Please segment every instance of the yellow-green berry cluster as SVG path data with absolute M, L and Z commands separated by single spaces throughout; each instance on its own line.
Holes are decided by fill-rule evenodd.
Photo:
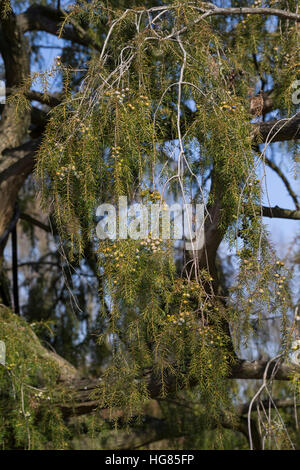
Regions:
M 57 175 L 60 180 L 63 180 L 66 176 L 72 172 L 75 177 L 78 178 L 81 176 L 80 172 L 77 172 L 76 168 L 74 164 L 66 166 L 60 168 L 62 169 L 56 171 L 56 177 Z
M 102 252 L 107 260 L 109 259 L 109 263 L 112 268 L 117 270 L 120 269 L 122 263 L 126 263 L 126 265 L 130 271 L 131 272 L 136 272 L 136 266 L 138 262 L 136 260 L 132 261 L 128 264 L 126 258 L 126 253 L 124 253 L 124 249 L 120 244 L 119 246 L 115 243 L 112 244 L 107 244 L 102 250 Z
M 143 249 L 148 252 L 155 253 L 153 254 L 159 253 L 163 251 L 163 240 L 160 238 L 152 238 L 151 236 L 151 232 L 149 232 L 148 238 L 143 240 L 141 240 L 140 244 Z
M 161 195 L 158 191 L 154 190 L 152 190 L 148 188 L 140 192 L 141 197 L 146 199 L 153 203 L 156 202 L 161 199 Z
M 120 158 L 120 153 L 121 147 L 119 146 L 113 146 L 112 149 L 112 153 L 111 153 L 113 160 L 114 158 L 117 162 L 117 163 L 121 164 L 123 162 L 123 158 Z
M 224 345 L 224 341 L 220 334 L 216 331 L 212 325 L 204 325 L 200 327 L 199 326 L 198 331 L 203 341 L 208 345 L 214 347 L 212 346 L 219 347 L 223 347 Z
M 227 110 L 234 111 L 236 110 L 236 106 L 228 103 L 228 102 L 223 101 L 220 106 L 222 110 Z
M 191 319 L 192 317 L 190 312 L 188 311 L 183 311 L 178 314 L 179 315 L 169 314 L 167 316 L 167 320 L 171 323 L 175 325 L 181 326 L 188 323 Z
M 117 99 L 120 105 L 121 104 L 123 103 L 125 98 L 126 98 L 126 94 L 129 90 L 129 88 L 124 88 L 120 90 L 122 91 L 117 90 L 113 90 L 107 91 L 105 93 L 106 96 L 111 96 Z
M 142 105 L 149 106 L 151 105 L 151 103 L 149 99 L 146 95 L 141 95 L 139 96 L 140 100 L 139 100 Z

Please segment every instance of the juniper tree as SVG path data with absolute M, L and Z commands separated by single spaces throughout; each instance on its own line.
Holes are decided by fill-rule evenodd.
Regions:
M 122 2 L 79 2 L 64 9 L 54 4 L 26 5 L 1 1 L 0 48 L 5 70 L 7 98 L 1 117 L 1 196 L 0 231 L 2 254 L 2 283 L 1 338 L 6 342 L 7 364 L 1 367 L 1 435 L 4 448 L 67 448 L 74 445 L 74 436 L 86 432 L 108 446 L 115 421 L 121 437 L 124 425 L 132 429 L 129 446 L 136 447 L 153 440 L 185 438 L 185 446 L 206 447 L 220 445 L 231 448 L 225 429 L 237 431 L 248 438 L 250 448 L 261 448 L 268 436 L 268 447 L 294 447 L 297 439 L 286 415 L 277 409 L 290 409 L 294 393 L 299 389 L 297 359 L 290 361 L 291 342 L 296 351 L 297 298 L 290 286 L 292 274 L 271 245 L 263 217 L 300 219 L 298 197 L 283 170 L 269 152 L 277 149 L 297 168 L 299 125 L 297 85 L 299 77 L 299 15 L 297 2 L 214 2 L 136 2 L 128 7 Z M 158 203 L 162 219 L 166 203 L 201 204 L 204 208 L 204 235 L 201 243 L 187 250 L 185 240 L 177 242 L 154 235 L 148 226 L 146 237 L 98 240 L 96 210 L 103 201 L 118 206 L 119 197 L 127 197 L 128 204 L 141 203 L 149 210 Z M 16 313 L 17 275 L 14 279 L 15 304 L 11 305 L 3 252 L 10 232 L 15 229 L 18 219 L 52 233 L 61 255 L 46 266 L 63 264 L 64 281 L 43 271 L 35 285 L 28 279 L 29 302 L 21 308 L 21 318 Z M 281 335 L 275 348 L 278 353 L 266 360 L 244 361 L 245 343 L 254 341 L 269 315 L 280 317 Z M 296 210 L 264 206 L 261 201 L 266 190 L 265 177 L 258 178 L 258 170 L 268 165 L 282 179 Z M 62 53 L 48 70 L 29 71 L 44 34 L 56 36 L 62 44 Z M 88 332 L 79 352 L 69 319 L 73 300 L 80 324 L 88 324 L 87 291 L 97 303 L 92 346 Z M 44 335 L 76 368 L 38 340 L 33 327 L 47 319 L 58 319 L 60 323 L 55 339 Z M 237 392 L 232 379 L 257 379 L 263 381 L 248 404 L 234 406 L 242 392 Z M 48 225 L 28 215 L 35 191 L 41 194 L 43 208 L 51 218 Z M 235 269 L 231 276 L 218 248 L 223 241 L 234 255 Z M 78 278 L 78 268 L 92 278 L 88 285 Z M 149 405 L 155 403 L 160 408 L 159 417 L 150 414 Z M 49 84 L 54 78 L 58 84 L 55 94 L 49 91 Z M 266 419 L 261 416 L 267 406 L 274 409 Z M 286 381 L 289 385 L 273 385 L 276 380 Z M 191 222 L 190 231 L 195 231 L 195 223 Z

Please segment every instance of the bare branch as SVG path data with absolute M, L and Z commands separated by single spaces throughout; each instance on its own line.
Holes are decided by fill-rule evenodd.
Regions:
M 213 8 L 209 10 L 202 9 L 198 9 L 204 13 L 203 18 L 211 16 L 222 16 L 245 15 L 260 15 L 275 16 L 279 18 L 296 21 L 296 22 L 300 22 L 300 15 L 292 12 L 278 9 L 270 8 L 249 8 L 245 7 L 235 8 L 219 8 L 212 5 Z
M 277 218 L 281 218 L 295 220 L 300 220 L 300 210 L 296 210 L 284 209 L 277 206 L 273 207 L 262 206 L 262 208 L 261 209 L 258 205 L 257 210 L 257 212 L 260 213 L 262 209 L 262 214 L 264 217 Z
M 49 233 L 52 233 L 51 227 L 45 224 L 26 213 L 22 212 L 21 214 L 20 212 L 20 219 L 24 220 L 36 226 Z
M 265 161 L 269 167 L 273 169 L 281 179 L 283 182 L 287 190 L 294 202 L 297 210 L 299 210 L 300 208 L 298 201 L 297 196 L 291 187 L 290 183 L 281 170 L 273 161 L 266 157 L 265 156 Z

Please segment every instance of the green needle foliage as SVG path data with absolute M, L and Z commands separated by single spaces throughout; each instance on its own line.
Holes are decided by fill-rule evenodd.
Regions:
M 151 370 L 159 385 L 161 399 L 182 390 L 210 405 L 199 414 L 213 425 L 235 421 L 232 404 L 232 389 L 227 380 L 236 358 L 233 349 L 251 339 L 253 316 L 259 311 L 259 320 L 270 311 L 282 318 L 282 352 L 289 350 L 288 319 L 293 300 L 289 291 L 290 275 L 271 247 L 258 210 L 264 187 L 257 177 L 257 169 L 264 157 L 254 146 L 253 122 L 249 101 L 256 91 L 259 78 L 278 84 L 273 105 L 283 116 L 295 110 L 291 100 L 292 87 L 299 71 L 299 50 L 296 25 L 283 20 L 279 29 L 277 19 L 260 15 L 213 17 L 200 20 L 199 8 L 209 9 L 200 2 L 171 1 L 158 19 L 155 12 L 139 6 L 126 10 L 99 1 L 83 2 L 69 9 L 65 23 L 88 24 L 87 32 L 98 45 L 82 68 L 74 67 L 58 57 L 55 66 L 42 77 L 46 85 L 49 76 L 62 76 L 63 90 L 60 103 L 52 109 L 37 159 L 36 176 L 40 184 L 44 206 L 53 210 L 55 222 L 70 262 L 80 263 L 90 245 L 97 256 L 102 320 L 106 328 L 96 337 L 99 345 L 108 344 L 112 354 L 105 364 L 101 382 L 94 395 L 101 408 L 122 408 L 128 420 L 142 412 L 151 395 L 147 371 Z M 228 241 L 232 249 L 236 246 L 238 273 L 226 296 L 214 272 L 193 254 L 190 258 L 171 241 L 153 238 L 149 228 L 146 240 L 97 240 L 95 210 L 103 201 L 117 205 L 119 196 L 127 196 L 129 203 L 142 202 L 150 209 L 154 203 L 174 200 L 205 204 L 206 214 L 215 206 L 220 214 L 217 224 L 218 237 Z M 20 393 L 24 394 L 24 408 L 32 410 L 32 391 L 25 391 L 26 385 L 39 386 L 37 374 L 43 373 L 43 386 L 49 394 L 53 368 L 39 362 L 36 352 L 28 351 L 25 325 L 14 354 L 24 345 L 22 370 L 12 375 L 9 370 L 15 360 L 11 351 L 6 370 L 0 369 L 1 380 L 5 381 L 10 399 L 13 431 L 0 426 L 4 441 L 7 433 L 14 432 L 17 447 L 24 445 L 32 419 L 12 405 L 11 393 L 20 404 Z M 42 445 L 46 435 L 63 447 L 67 435 L 58 411 L 54 406 L 50 415 L 44 414 L 45 432 L 41 435 L 30 427 L 32 447 Z M 25 92 L 39 77 L 35 76 L 13 97 L 19 105 L 26 105 Z M 264 6 L 286 8 L 286 2 L 265 1 Z M 106 37 L 100 34 L 103 18 L 107 19 Z M 53 420 L 57 422 L 55 438 L 50 432 Z M 295 12 L 296 2 L 289 1 L 289 9 Z M 249 2 L 230 2 L 242 6 Z M 211 175 L 210 186 L 204 182 Z M 3 336 L 9 341 L 9 330 Z
M 289 298 L 270 281 L 274 266 L 259 214 L 254 209 L 260 201 L 261 191 L 255 171 L 259 158 L 254 152 L 249 104 L 253 66 L 248 51 L 262 52 L 267 56 L 270 49 L 265 17 L 251 17 L 239 23 L 228 33 L 216 29 L 218 22 L 195 22 L 195 7 L 188 2 L 176 3 L 163 14 L 157 33 L 155 24 L 149 28 L 149 17 L 138 9 L 125 12 L 107 10 L 101 3 L 89 4 L 71 10 L 70 17 L 77 19 L 87 14 L 92 29 L 97 30 L 98 11 L 110 13 L 110 29 L 101 54 L 94 54 L 83 72 L 81 87 L 74 93 L 69 86 L 75 72 L 58 61 L 56 67 L 64 75 L 64 92 L 62 103 L 53 110 L 38 157 L 37 174 L 41 181 L 45 204 L 51 202 L 61 234 L 68 242 L 70 258 L 82 256 L 87 242 L 95 239 L 95 209 L 101 201 L 117 202 L 119 196 L 127 196 L 130 202 L 143 196 L 147 190 L 157 191 L 157 166 L 163 166 L 159 179 L 159 188 L 174 179 L 172 190 L 183 188 L 182 195 L 196 202 L 201 201 L 189 187 L 194 186 L 200 174 L 212 167 L 214 176 L 207 205 L 218 202 L 223 209 L 218 228 L 234 243 L 238 231 L 244 242 L 240 255 L 242 263 L 237 300 L 227 309 L 206 288 L 212 280 L 207 270 L 202 269 L 196 280 L 185 280 L 176 273 L 171 244 L 152 241 L 150 233 L 147 246 L 138 241 L 99 242 L 99 264 L 105 295 L 109 297 L 108 328 L 99 341 L 106 337 L 113 342 L 113 366 L 106 370 L 102 392 L 104 405 L 135 408 L 147 398 L 146 380 L 136 380 L 145 367 L 152 367 L 161 380 L 161 394 L 165 394 L 165 376 L 174 373 L 180 385 L 187 388 L 197 379 L 202 394 L 209 394 L 211 405 L 210 413 L 217 414 L 226 409 L 228 399 L 226 380 L 230 364 L 233 360 L 224 326 L 224 320 L 248 332 L 253 300 L 257 309 L 266 309 L 266 301 L 285 317 Z M 180 172 L 165 151 L 164 143 L 178 138 L 183 150 Z M 286 89 L 280 91 L 280 100 L 284 93 L 290 93 L 290 84 L 295 75 L 289 74 L 289 80 L 279 80 Z M 282 50 L 293 44 L 289 33 L 281 36 Z M 278 71 L 278 64 L 271 61 L 264 74 Z M 257 276 L 251 276 L 250 287 L 246 283 L 251 265 Z M 196 112 L 183 113 L 196 102 Z M 186 31 L 180 36 L 172 31 Z M 239 75 L 237 80 L 232 79 L 233 74 Z

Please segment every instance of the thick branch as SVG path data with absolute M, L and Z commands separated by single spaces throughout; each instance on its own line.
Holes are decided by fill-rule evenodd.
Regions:
M 293 118 L 289 119 L 282 119 L 273 121 L 261 122 L 257 124 L 254 124 L 254 139 L 255 143 L 262 143 L 266 142 L 270 143 L 291 140 L 295 140 L 300 138 L 300 113 L 297 113 Z
M 202 9 L 203 14 L 204 13 L 203 17 L 216 16 L 222 16 L 245 15 L 260 15 L 275 16 L 279 18 L 296 21 L 296 22 L 300 22 L 300 15 L 292 12 L 278 9 L 270 8 L 242 8 L 244 7 L 238 8 L 219 8 L 211 4 L 213 8 L 210 10 L 206 10 Z
M 88 414 L 97 409 L 97 400 L 90 398 L 96 390 L 100 382 L 96 379 L 74 380 L 72 384 L 73 401 L 59 405 L 64 416 Z M 253 361 L 239 360 L 236 364 L 232 366 L 231 373 L 228 378 L 233 379 L 243 379 L 250 380 L 263 378 L 268 361 Z M 268 369 L 268 378 L 273 372 L 274 376 L 272 379 L 289 381 L 295 372 L 299 372 L 299 367 L 284 363 L 280 364 L 273 362 Z M 160 397 L 161 393 L 161 385 L 159 381 L 153 374 L 151 370 L 147 371 L 149 394 L 152 399 L 156 399 Z M 175 393 L 181 388 L 173 375 L 165 377 L 165 387 L 169 394 Z M 195 381 L 189 386 L 193 387 L 197 386 L 197 381 Z M 102 415 L 106 410 L 99 410 Z M 243 408 L 239 410 L 242 415 Z M 273 368 L 277 368 L 275 373 Z
M 275 399 L 271 401 L 269 400 L 263 400 L 261 404 L 265 407 L 278 408 L 292 408 L 295 406 L 300 406 L 300 404 L 296 402 L 292 399 L 279 399 L 277 400 Z M 248 413 L 250 406 L 250 402 L 239 405 L 236 409 L 237 414 L 241 415 L 246 414 Z M 254 412 L 256 408 L 254 406 L 253 410 Z
M 13 149 L 8 149 L 3 152 L 3 158 L 2 165 L 0 162 L 0 171 L 2 166 L 4 170 L 0 172 L 0 193 L 1 197 L 0 216 L 0 236 L 6 231 L 12 217 L 14 208 L 18 193 L 28 175 L 32 172 L 34 165 L 34 156 L 40 141 L 36 140 L 37 141 L 30 141 L 20 146 Z
M 300 22 L 300 15 L 292 12 L 278 9 L 268 8 L 241 8 L 243 7 L 235 8 L 219 8 L 211 3 L 207 3 L 208 8 L 204 9 L 204 8 L 195 7 L 195 11 L 196 9 L 202 15 L 193 22 L 194 25 L 198 24 L 206 18 L 213 16 L 221 16 L 248 15 L 275 16 L 279 18 Z M 172 39 L 177 36 L 186 32 L 190 27 L 186 26 L 172 33 L 166 39 Z
M 237 379 L 262 379 L 267 365 L 269 361 L 260 360 L 252 361 L 241 360 L 232 367 L 231 374 L 230 378 Z M 299 367 L 284 363 L 278 365 L 275 361 L 269 365 L 268 372 L 268 376 L 269 378 L 274 371 L 274 368 L 277 367 L 274 379 L 279 380 L 283 380 L 285 381 L 290 380 L 293 375 L 297 372 L 299 373 Z
M 42 93 L 34 90 L 30 90 L 26 92 L 27 99 L 34 100 L 51 107 L 54 107 L 60 104 L 60 99 L 54 95 Z
M 28 214 L 27 214 L 23 212 L 23 213 L 20 214 L 20 219 L 24 220 L 36 226 L 49 233 L 52 233 L 51 227 L 36 219 Z
M 257 213 L 261 213 L 262 210 L 262 214 L 264 217 L 277 218 L 281 218 L 295 220 L 300 220 L 300 210 L 296 210 L 284 209 L 277 206 L 273 207 L 268 207 L 264 206 L 263 205 L 261 209 L 258 205 L 257 209 Z
M 5 164 L 5 168 L 0 173 L 0 185 L 4 182 L 8 180 L 13 177 L 18 178 L 22 177 L 23 179 L 32 171 L 34 164 L 34 156 L 40 144 L 40 140 L 36 139 L 27 142 L 17 147 L 4 150 L 3 155 Z
M 33 5 L 28 8 L 26 12 L 19 14 L 17 18 L 18 24 L 24 33 L 30 31 L 43 31 L 53 35 L 58 36 L 61 23 L 65 20 L 66 15 L 63 11 L 52 8 L 48 6 L 37 5 Z M 60 37 L 85 46 L 89 46 L 98 49 L 100 48 L 97 44 L 86 32 L 81 29 L 75 28 L 74 25 L 66 24 L 64 26 Z

